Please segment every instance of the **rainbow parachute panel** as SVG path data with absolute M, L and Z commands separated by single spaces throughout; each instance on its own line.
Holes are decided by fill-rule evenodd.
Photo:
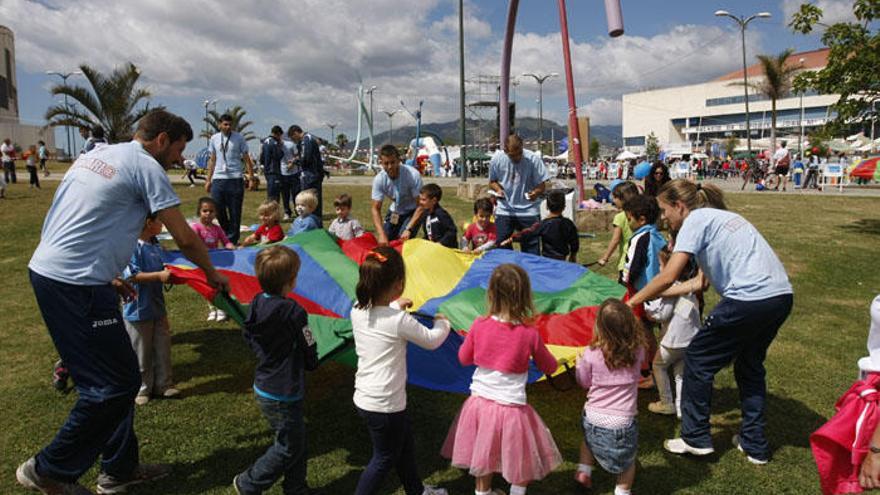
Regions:
M 490 274 L 499 264 L 512 263 L 522 266 L 530 276 L 537 314 L 535 323 L 548 347 L 560 362 L 559 372 L 574 364 L 578 350 L 590 343 L 595 316 L 599 303 L 610 297 L 620 298 L 624 291 L 619 285 L 578 265 L 508 250 L 498 249 L 479 254 L 465 253 L 420 239 L 391 243 L 403 256 L 406 268 L 407 284 L 403 296 L 414 301 L 413 308 L 423 320 L 441 312 L 449 319 L 454 330 L 441 347 L 434 351 L 428 351 L 411 344 L 408 348 L 408 383 L 434 390 L 468 393 L 474 368 L 459 365 L 457 354 L 465 334 L 475 319 L 486 312 L 485 295 Z M 349 241 L 338 241 L 321 229 L 288 238 L 278 243 L 297 252 L 301 260 L 296 289 L 289 295 L 309 312 L 309 323 L 318 343 L 321 360 L 332 359 L 356 367 L 351 325 L 349 317 L 355 299 L 355 289 L 358 279 L 358 265 L 377 243 L 371 234 Z M 177 251 L 166 252 L 165 262 L 173 273 L 173 283 L 188 285 L 242 324 L 246 316 L 250 300 L 261 291 L 254 270 L 255 257 L 262 247 L 250 247 L 237 250 L 214 250 L 210 254 L 213 265 L 230 278 L 231 298 L 208 287 L 203 273 Z M 543 376 L 533 364 L 529 373 L 529 382 L 540 380 Z

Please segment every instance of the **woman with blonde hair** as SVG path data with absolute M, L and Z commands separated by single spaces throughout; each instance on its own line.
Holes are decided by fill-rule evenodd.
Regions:
M 626 302 L 631 306 L 656 298 L 674 283 L 693 255 L 705 276 L 721 297 L 687 349 L 681 402 L 682 416 L 681 437 L 665 441 L 664 448 L 675 454 L 710 455 L 713 451 L 709 420 L 713 381 L 716 373 L 732 362 L 741 400 L 742 424 L 739 435 L 734 436 L 734 443 L 753 464 L 764 464 L 769 460 L 770 449 L 764 433 L 766 389 L 764 361 L 769 347 L 791 310 L 793 299 L 792 287 L 782 263 L 762 235 L 742 216 L 727 210 L 721 190 L 715 186 L 695 184 L 685 180 L 673 180 L 660 189 L 657 199 L 671 230 L 678 232 L 673 254 L 660 274 Z

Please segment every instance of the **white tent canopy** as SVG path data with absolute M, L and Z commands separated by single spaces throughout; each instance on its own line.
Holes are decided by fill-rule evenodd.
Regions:
M 625 160 L 634 159 L 638 157 L 639 156 L 627 150 L 625 150 L 616 157 L 616 160 L 620 161 L 621 160 Z

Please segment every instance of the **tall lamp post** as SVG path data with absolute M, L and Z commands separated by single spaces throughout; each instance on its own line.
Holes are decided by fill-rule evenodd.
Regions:
M 799 157 L 802 162 L 803 158 L 804 126 L 804 108 L 803 101 L 804 93 L 803 89 L 800 93 L 800 110 L 799 123 L 800 131 L 798 143 L 798 149 Z M 804 58 L 800 58 L 799 61 L 801 68 L 803 68 Z
M 46 74 L 52 76 L 58 76 L 62 78 L 63 82 L 63 86 L 67 86 L 66 82 L 68 78 L 74 75 L 81 75 L 82 71 L 74 71 L 65 73 L 56 71 L 46 71 Z M 65 126 L 65 131 L 67 143 L 67 153 L 69 158 L 72 158 L 71 137 L 70 125 Z M 69 120 L 70 115 L 70 111 L 68 103 L 68 96 L 65 91 L 64 97 L 65 111 Z
M 396 109 L 394 110 L 382 110 L 387 116 L 389 120 L 389 134 L 388 143 L 393 145 L 393 117 L 400 109 Z
M 739 26 L 741 31 L 742 47 L 743 72 L 745 99 L 747 146 L 749 157 L 751 157 L 751 141 L 750 120 L 749 107 L 748 84 L 746 54 L 745 33 L 748 23 L 757 18 L 771 18 L 770 12 L 759 12 L 748 17 L 740 16 L 738 17 L 725 10 L 717 10 L 713 15 L 721 17 L 728 17 L 734 20 Z
M 338 123 L 329 123 L 325 122 L 325 125 L 329 128 L 331 133 L 330 136 L 330 144 L 334 144 L 336 140 L 335 129 L 338 125 Z
M 212 105 L 216 105 L 218 99 L 205 99 L 203 104 L 205 111 L 205 126 L 206 144 L 206 148 L 210 147 L 210 134 L 208 116 L 208 107 Z
M 523 73 L 522 77 L 533 77 L 538 84 L 539 88 L 539 149 L 543 157 L 543 93 L 542 88 L 545 81 L 553 77 L 557 77 L 559 74 L 554 72 L 548 73 L 550 74 L 543 75 L 532 73 Z

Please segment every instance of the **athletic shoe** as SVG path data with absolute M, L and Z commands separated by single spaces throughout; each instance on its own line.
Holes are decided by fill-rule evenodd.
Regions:
M 638 389 L 646 390 L 653 389 L 655 386 L 653 376 L 649 375 L 650 376 L 643 377 L 639 380 L 638 385 Z
M 446 489 L 428 485 L 424 485 L 424 489 L 423 490 L 422 495 L 449 495 Z
M 180 395 L 180 391 L 177 389 L 173 387 L 169 387 L 159 394 L 161 397 L 166 398 L 174 398 Z
M 216 321 L 221 322 L 227 320 L 227 316 L 225 312 L 222 310 L 218 309 L 217 311 L 216 309 Z
M 64 395 L 72 389 L 69 386 L 69 370 L 64 366 L 63 361 L 59 359 L 55 363 L 53 371 L 53 379 L 52 379 L 54 388 Z
M 674 438 L 663 442 L 664 449 L 671 453 L 678 454 L 690 454 L 696 456 L 705 456 L 714 453 L 714 448 L 711 447 L 703 448 L 694 447 L 688 444 L 681 438 Z
M 103 472 L 99 473 L 97 481 L 97 495 L 125 493 L 128 487 L 138 484 L 151 481 L 165 477 L 169 475 L 171 471 L 170 465 L 165 464 L 138 464 L 131 475 L 125 478 L 118 478 Z
M 739 435 L 735 434 L 732 439 L 733 445 L 741 452 L 745 454 L 748 461 L 749 462 L 756 465 L 766 465 L 769 461 L 766 459 L 761 459 L 755 458 L 747 454 L 744 450 L 741 445 L 741 440 Z
M 211 310 L 208 315 L 207 317 L 207 321 L 213 321 L 217 320 L 217 311 L 215 310 Z
M 664 415 L 676 415 L 676 410 L 675 406 L 671 404 L 667 404 L 661 401 L 658 401 L 649 403 L 648 410 L 653 413 Z
M 137 395 L 134 400 L 135 404 L 139 406 L 145 405 L 146 404 L 150 401 L 150 397 L 147 395 Z
M 31 490 L 50 495 L 94 495 L 91 491 L 78 483 L 67 483 L 54 480 L 45 476 L 39 475 L 36 471 L 36 462 L 33 456 L 17 468 L 16 473 L 16 478 L 19 484 Z
M 232 483 L 234 490 L 237 495 L 244 495 L 239 486 L 238 482 L 240 475 L 236 475 L 233 479 L 233 483 Z
M 585 488 L 589 489 L 592 487 L 592 483 L 591 476 L 584 472 L 580 471 L 576 471 L 574 477 L 575 481 L 581 485 Z

